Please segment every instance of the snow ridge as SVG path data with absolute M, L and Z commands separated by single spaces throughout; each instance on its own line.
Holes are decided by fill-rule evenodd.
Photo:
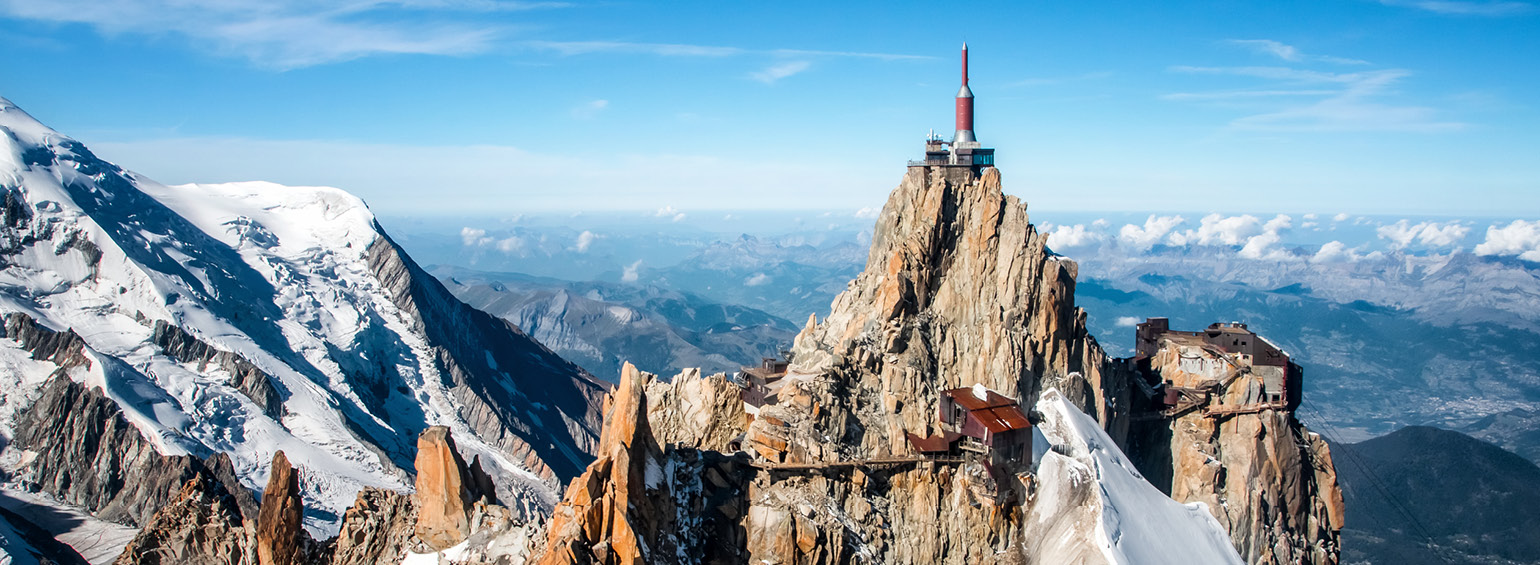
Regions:
M 429 314 L 402 309 L 370 263 L 370 246 L 391 244 L 362 200 L 335 187 L 288 187 L 264 182 L 166 186 L 98 159 L 81 144 L 41 124 L 6 99 L 0 102 L 0 313 L 22 312 L 53 330 L 74 329 L 88 345 L 91 367 L 73 371 L 70 378 L 103 389 L 164 455 L 228 452 L 243 483 L 257 490 L 266 483 L 267 463 L 280 448 L 301 468 L 308 527 L 322 536 L 334 533 L 341 514 L 363 486 L 411 489 L 410 470 L 416 434 L 430 425 L 450 425 L 467 457 L 480 455 L 500 484 L 511 485 L 505 499 L 525 500 L 535 512 L 554 501 L 563 469 L 584 465 L 597 428 L 597 399 L 603 390 L 591 377 L 510 327 L 485 327 L 473 336 L 494 335 L 496 344 L 468 336 L 449 346 L 420 321 Z M 272 418 L 229 383 L 232 375 L 218 367 L 178 362 L 153 343 L 153 326 L 162 320 L 219 350 L 237 353 L 269 375 L 284 404 L 279 419 Z M 14 340 L 1 339 L 0 433 L 9 436 L 11 416 L 27 406 L 56 365 L 33 360 Z M 456 301 L 435 300 L 410 271 L 400 285 L 431 298 L 416 302 L 422 308 L 464 308 Z M 466 407 L 474 399 L 479 406 L 518 406 L 526 420 Z M 528 385 L 531 381 L 571 383 L 555 394 Z M 477 350 L 473 362 L 456 361 L 448 350 Z M 563 453 L 561 464 L 548 466 L 541 453 Z M 534 438 L 549 436 L 551 445 L 530 446 Z M 519 356 L 495 350 L 518 345 Z
M 1041 523 L 1066 520 L 1075 525 L 1043 541 L 1046 553 L 1039 555 L 1039 562 L 1085 562 L 1092 554 L 1109 563 L 1129 564 L 1244 563 L 1230 542 L 1227 532 L 1203 503 L 1181 504 L 1166 496 L 1146 481 L 1096 421 L 1071 404 L 1054 388 L 1043 392 L 1035 408 L 1044 416 L 1038 430 L 1053 448 L 1039 455 L 1038 477 L 1043 485 L 1031 515 Z

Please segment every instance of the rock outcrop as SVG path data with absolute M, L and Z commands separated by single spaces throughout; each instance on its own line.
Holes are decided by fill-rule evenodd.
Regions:
M 332 542 L 330 563 L 338 565 L 365 565 L 390 562 L 397 559 L 413 546 L 417 517 L 417 512 L 412 495 L 372 487 L 361 490 L 353 506 L 345 512 L 339 536 Z
M 417 458 L 417 492 L 409 495 L 376 488 L 366 488 L 360 492 L 353 506 L 345 513 L 339 535 L 318 552 L 317 562 L 339 565 L 363 565 L 395 561 L 410 555 L 437 555 L 436 560 L 452 553 L 454 563 L 465 565 L 523 563 L 533 551 L 542 522 L 527 520 L 517 512 L 498 504 L 491 478 L 482 469 L 478 458 L 466 466 L 447 427 L 437 426 L 424 431 L 419 437 Z
M 1228 531 L 1237 550 L 1249 564 L 1336 564 L 1340 550 L 1339 535 L 1344 523 L 1343 498 L 1328 444 L 1298 421 L 1287 401 L 1265 406 L 1254 402 L 1261 382 L 1221 350 L 1162 340 L 1159 349 L 1147 360 L 1152 381 L 1186 389 L 1209 389 L 1207 405 L 1187 410 L 1169 419 L 1146 419 L 1134 425 L 1125 449 L 1151 482 L 1179 502 L 1203 502 Z M 1248 407 L 1237 413 L 1227 413 L 1223 407 Z M 1287 370 L 1300 371 L 1296 364 Z
M 156 512 L 177 497 L 182 485 L 205 471 L 202 461 L 190 456 L 164 456 L 126 419 L 116 404 L 98 390 L 74 382 L 62 371 L 57 373 L 43 386 L 39 397 L 17 420 L 12 447 L 32 451 L 32 456 L 17 471 L 17 478 L 24 483 L 84 509 L 105 520 L 136 526 L 144 526 Z
M 648 423 L 644 378 L 632 365 L 626 364 L 622 369 L 618 387 L 604 402 L 605 424 L 601 432 L 597 459 L 569 486 L 565 497 L 553 512 L 546 554 L 541 563 L 647 563 L 650 555 L 644 552 L 656 548 L 655 537 L 665 517 L 658 515 L 654 503 L 660 501 L 647 495 L 648 475 L 660 473 L 659 460 L 661 451 L 654 442 Z M 657 479 L 650 482 L 656 491 Z
M 219 350 L 189 334 L 179 327 L 162 320 L 157 320 L 154 325 L 152 341 L 161 347 L 165 354 L 184 363 L 195 363 L 200 371 L 207 371 L 211 365 L 225 371 L 231 375 L 229 385 L 234 387 L 260 407 L 265 414 L 275 419 L 280 419 L 283 413 L 282 400 L 269 375 L 241 356 L 232 352 Z
M 723 373 L 703 377 L 698 369 L 687 369 L 666 383 L 654 380 L 649 381 L 646 386 L 647 405 L 646 414 L 650 429 L 657 444 L 661 446 L 671 445 L 702 450 L 727 451 L 730 444 L 745 432 L 748 422 L 745 405 L 741 397 L 742 389 L 733 383 Z
M 417 469 L 415 504 L 417 514 L 415 528 L 416 536 L 435 550 L 443 550 L 460 543 L 471 533 L 472 511 L 477 502 L 496 504 L 496 498 L 491 480 L 481 468 L 478 460 L 467 466 L 457 450 L 449 429 L 441 425 L 427 428 L 418 438 Z
M 697 422 L 718 412 L 723 403 L 699 401 L 715 397 L 714 393 L 698 396 L 685 391 L 714 390 L 726 381 L 720 374 L 703 380 L 689 371 L 675 378 L 673 384 L 660 384 L 628 363 L 622 367 L 620 384 L 604 404 L 606 416 L 597 460 L 569 486 L 562 502 L 558 504 L 548 525 L 545 549 L 538 562 L 545 564 L 578 563 L 620 564 L 697 562 L 704 563 L 742 563 L 748 556 L 746 535 L 738 524 L 746 512 L 746 484 L 753 474 L 747 463 L 718 453 L 673 446 L 666 451 L 657 441 L 649 415 L 673 422 Z M 665 436 L 700 441 L 705 430 L 690 429 L 686 432 L 664 431 Z M 666 399 L 695 399 L 672 405 L 666 402 L 650 404 L 650 393 Z
M 811 320 L 795 341 L 789 372 L 776 383 L 772 401 L 746 415 L 720 380 L 688 371 L 663 384 L 628 367 L 607 405 L 598 458 L 568 489 L 551 522 L 542 563 L 881 563 L 998 563 L 1109 562 L 1114 554 L 1179 557 L 1161 549 L 1160 526 L 1114 530 L 1140 535 L 1144 553 L 1109 550 L 1103 539 L 1077 545 L 1074 537 L 1117 528 L 1118 509 L 1096 506 L 1114 498 L 1097 492 L 1098 465 L 1116 464 L 1124 485 L 1136 483 L 1170 515 L 1186 521 L 1188 539 L 1204 539 L 1210 554 L 1237 560 L 1223 533 L 1236 531 L 1224 507 L 1212 518 L 1198 507 L 1172 503 L 1140 479 L 1116 448 L 1128 438 L 1136 374 L 1128 363 L 1110 361 L 1085 328 L 1085 313 L 1074 306 L 1075 263 L 1053 254 L 1028 219 L 1023 203 L 1002 193 L 998 171 L 912 167 L 879 216 L 866 270 L 836 299 L 827 320 Z M 942 391 L 979 385 L 1030 405 L 1050 387 L 1056 402 L 1094 417 L 1099 455 L 1091 458 L 1085 444 L 1049 458 L 1061 462 L 1047 487 L 1038 484 L 1025 457 L 992 466 L 969 458 L 917 458 L 905 434 L 929 437 L 940 431 L 936 417 Z M 1306 488 L 1293 497 L 1258 496 L 1246 521 L 1279 518 L 1293 508 L 1272 510 L 1272 504 L 1320 509 L 1331 501 Z M 1294 489 L 1327 459 L 1318 451 L 1298 468 L 1253 473 L 1258 481 L 1277 481 L 1277 489 Z M 1309 509 L 1303 522 L 1279 521 L 1267 527 L 1268 540 L 1302 539 L 1329 517 Z M 1253 451 L 1279 450 L 1311 438 L 1267 430 Z M 1335 555 L 1333 546 L 1319 545 L 1317 555 Z M 1039 505 L 1040 488 L 1056 499 Z M 1244 555 L 1251 544 L 1235 536 Z M 694 483 L 677 470 L 692 469 Z M 696 540 L 712 539 L 708 550 Z
M 49 360 L 64 369 L 88 365 L 92 362 L 85 356 L 85 344 L 78 334 L 71 330 L 57 332 L 37 324 L 33 318 L 25 314 L 13 312 L 5 315 L 5 325 L 6 337 L 17 341 L 23 349 L 29 351 L 35 360 Z
M 544 479 L 554 482 L 576 476 L 587 463 L 601 422 L 598 402 L 608 386 L 530 338 L 511 323 L 475 309 L 454 298 L 447 289 L 412 260 L 383 232 L 366 250 L 367 265 L 393 303 L 407 316 L 414 330 L 427 338 L 434 361 L 443 373 L 445 384 L 461 407 L 459 414 L 480 439 L 494 446 Z M 539 367 L 509 375 L 498 367 L 526 367 Z M 539 428 L 530 424 L 526 414 L 535 414 L 547 424 Z M 581 455 L 557 447 L 558 443 L 574 447 Z
M 240 510 L 234 499 L 219 483 L 199 475 L 187 481 L 171 502 L 159 510 L 115 561 L 116 565 L 249 565 L 258 562 L 251 533 L 242 519 Z
M 1112 375 L 1107 357 L 1085 328 L 1085 314 L 1073 304 L 1077 264 L 1046 249 L 1046 238 L 1030 224 L 1024 202 L 1002 193 L 999 171 L 990 167 L 977 176 L 963 169 L 911 167 L 879 215 L 866 268 L 835 301 L 827 319 L 816 325 L 813 319 L 794 341 L 791 373 L 815 377 L 806 388 L 821 411 L 798 403 L 797 415 L 771 413 L 786 422 L 812 417 L 846 451 L 835 455 L 810 445 L 805 457 L 818 459 L 907 453 L 905 432 L 931 436 L 940 390 L 981 384 L 1012 398 L 1030 399 L 1046 388 L 1055 388 L 1106 425 L 1115 439 L 1122 435 L 1129 394 L 1121 378 Z M 819 399 L 824 383 L 839 394 Z
M 297 565 L 300 554 L 303 532 L 302 527 L 303 507 L 299 492 L 298 472 L 290 464 L 282 450 L 274 454 L 268 483 L 263 495 L 256 525 L 254 538 L 259 565 Z

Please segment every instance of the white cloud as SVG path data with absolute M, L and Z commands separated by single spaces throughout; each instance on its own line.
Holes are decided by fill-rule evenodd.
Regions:
M 1110 226 L 1110 222 L 1103 218 L 1099 218 L 1092 223 L 1092 227 L 1099 229 L 1104 229 Z
M 525 243 L 523 239 L 516 236 L 513 236 L 497 241 L 496 246 L 499 251 L 510 254 L 517 252 L 523 249 Z
M 571 112 L 574 118 L 583 119 L 590 119 L 594 118 L 608 107 L 610 101 L 603 99 L 596 99 L 573 108 Z
M 706 57 L 724 57 L 740 55 L 766 55 L 782 57 L 840 57 L 874 59 L 890 61 L 905 60 L 932 60 L 934 56 L 865 52 L 829 51 L 786 49 L 752 50 L 735 47 L 680 44 L 647 43 L 608 41 L 526 41 L 521 44 L 530 48 L 556 52 L 562 55 L 583 55 L 597 53 L 636 53 L 663 56 Z
M 855 212 L 854 215 L 856 218 L 869 219 L 874 219 L 878 217 L 881 211 L 879 208 L 869 207 L 863 207 Z
M 1294 260 L 1294 256 L 1283 250 L 1274 248 L 1274 246 L 1281 242 L 1281 232 L 1291 229 L 1292 225 L 1292 218 L 1287 215 L 1280 214 L 1263 224 L 1262 233 L 1248 239 L 1238 255 L 1243 258 L 1262 260 L 1262 259 L 1279 261 L 1284 260 Z
M 201 2 L 178 0 L 116 0 L 108 3 L 85 0 L 12 1 L 0 2 L 0 13 L 13 18 L 48 22 L 84 24 L 107 36 L 126 34 L 149 36 L 178 35 L 191 39 L 194 44 L 222 55 L 244 58 L 260 66 L 284 70 L 387 54 L 463 55 L 487 51 L 506 30 L 479 17 L 483 12 L 556 7 L 557 3 L 496 2 L 483 0 L 462 1 L 372 0 L 228 0 Z
M 1496 255 L 1501 256 L 1515 256 L 1526 261 L 1540 262 L 1540 221 L 1516 220 L 1501 228 L 1495 225 L 1488 227 L 1485 240 L 1474 248 L 1476 254 L 1486 256 Z
M 1287 215 L 1279 214 L 1274 218 L 1265 223 L 1263 227 L 1264 232 L 1277 232 L 1286 230 L 1292 227 L 1292 218 Z
M 491 243 L 493 239 L 486 237 L 485 229 L 480 229 L 468 227 L 463 227 L 460 233 L 465 246 L 483 246 Z
M 1106 237 L 1101 233 L 1089 230 L 1082 223 L 1071 226 L 1061 225 L 1053 229 L 1048 235 L 1048 245 L 1055 249 L 1065 249 L 1085 246 L 1102 241 Z
M 1276 231 L 1266 231 L 1261 234 L 1250 238 L 1238 253 L 1238 257 L 1249 259 L 1259 260 L 1263 259 L 1276 260 L 1282 260 L 1290 257 L 1286 252 L 1272 248 L 1282 239 Z
M 780 63 L 774 64 L 762 70 L 754 72 L 749 75 L 751 79 L 767 84 L 772 84 L 780 80 L 805 71 L 811 67 L 811 63 L 807 61 L 789 61 Z
M 654 215 L 657 217 L 667 217 L 671 219 L 669 220 L 676 223 L 685 219 L 688 216 L 671 205 L 669 205 L 657 210 Z
M 580 253 L 586 253 L 593 242 L 598 236 L 592 232 L 587 230 L 585 230 L 578 235 L 573 249 Z
M 1119 327 L 1135 327 L 1141 322 L 1137 317 L 1127 316 L 1116 318 L 1115 325 Z
M 1332 219 L 1333 222 L 1343 222 L 1348 220 L 1352 217 L 1346 213 L 1340 213 L 1335 215 Z
M 567 56 L 609 52 L 628 53 L 638 53 L 664 56 L 723 57 L 741 54 L 746 50 L 733 47 L 691 45 L 683 44 L 641 43 L 606 41 L 527 41 L 522 44 L 530 48 L 555 52 Z
M 1356 59 L 1332 56 L 1306 55 L 1296 47 L 1275 40 L 1260 39 L 1256 40 L 1228 40 L 1227 43 L 1247 48 L 1253 51 L 1278 57 L 1280 59 L 1291 62 L 1301 62 L 1306 60 L 1345 65 L 1365 65 L 1369 62 Z
M 1291 228 L 1293 220 L 1290 216 L 1280 214 L 1265 222 L 1253 215 L 1225 216 L 1215 213 L 1202 218 L 1198 229 L 1170 233 L 1167 240 L 1171 245 L 1180 246 L 1193 245 L 1216 246 L 1242 246 L 1237 256 L 1249 259 L 1292 260 L 1295 256 L 1274 247 L 1282 240 L 1281 233 Z
M 1435 222 L 1422 222 L 1412 225 L 1408 220 L 1402 219 L 1395 223 L 1377 228 L 1378 237 L 1389 240 L 1394 248 L 1404 248 L 1416 242 L 1429 247 L 1449 247 L 1457 245 L 1470 232 L 1470 228 L 1454 222 L 1443 223 Z
M 757 273 L 745 279 L 744 284 L 751 287 L 764 285 L 772 281 L 771 277 L 763 273 Z
M 1284 86 L 1283 90 L 1272 88 L 1204 93 L 1179 93 L 1163 97 L 1172 100 L 1208 100 L 1246 96 L 1264 99 L 1282 96 L 1316 98 L 1313 102 L 1302 103 L 1280 100 L 1266 111 L 1232 120 L 1228 126 L 1238 130 L 1281 132 L 1362 131 L 1434 132 L 1464 129 L 1465 123 L 1441 120 L 1438 110 L 1428 106 L 1393 105 L 1378 101 L 1382 97 L 1396 93 L 1397 84 L 1412 73 L 1399 69 L 1383 69 L 1349 73 L 1336 73 L 1281 67 L 1209 67 L 1175 66 L 1171 71 L 1189 74 L 1213 74 L 1252 77 L 1272 81 L 1268 86 Z M 1302 90 L 1304 84 L 1316 87 Z
M 1277 41 L 1265 39 L 1261 40 L 1229 40 L 1228 43 L 1244 47 L 1255 51 L 1272 55 L 1287 61 L 1297 61 L 1301 60 L 1301 54 L 1297 48 Z
M 1381 0 L 1382 5 L 1408 7 L 1440 14 L 1462 16 L 1502 17 L 1527 14 L 1535 11 L 1535 5 L 1524 2 L 1500 0 L 1482 1 L 1440 0 Z
M 636 282 L 639 277 L 639 269 L 644 262 L 640 259 L 623 269 L 621 281 L 626 282 Z
M 1231 216 L 1227 217 L 1216 213 L 1203 217 L 1198 229 L 1172 233 L 1168 240 L 1174 245 L 1243 245 L 1248 239 L 1262 233 L 1262 223 L 1257 217 L 1250 215 Z
M 1119 242 L 1140 250 L 1147 250 L 1157 243 L 1176 227 L 1186 221 L 1180 216 L 1162 216 L 1150 215 L 1142 227 L 1131 224 L 1124 225 L 1119 232 Z
M 1326 264 L 1333 263 L 1340 263 L 1357 261 L 1361 258 L 1356 251 L 1340 241 L 1334 240 L 1322 245 L 1320 249 L 1311 257 L 1310 262 Z

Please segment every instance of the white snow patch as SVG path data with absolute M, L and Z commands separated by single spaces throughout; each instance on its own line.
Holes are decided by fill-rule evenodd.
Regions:
M 975 383 L 972 387 L 972 394 L 978 399 L 986 401 L 988 400 L 988 388 L 981 383 Z
M 1067 401 L 1056 389 L 1045 390 L 1035 408 L 1045 416 L 1040 429 L 1043 439 L 1059 447 L 1059 451 L 1042 451 L 1038 475 L 1043 486 L 1031 513 L 1043 524 L 1056 519 L 1084 517 L 1094 519 L 1094 531 L 1089 534 L 1075 527 L 1057 531 L 1063 537 L 1045 542 L 1038 548 L 1048 553 L 1036 555 L 1041 562 L 1071 562 L 1093 550 L 1112 563 L 1132 564 L 1243 563 L 1222 526 L 1202 503 L 1177 504 L 1145 480 L 1095 421 Z

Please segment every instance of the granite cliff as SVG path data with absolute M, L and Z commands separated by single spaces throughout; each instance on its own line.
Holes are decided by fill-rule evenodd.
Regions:
M 600 459 L 569 487 L 549 530 L 545 562 L 983 563 L 1130 562 L 1335 562 L 1338 499 L 1325 448 L 1301 455 L 1293 438 L 1311 439 L 1287 416 L 1272 415 L 1263 439 L 1223 433 L 1210 441 L 1250 458 L 1229 477 L 1182 468 L 1171 472 L 1196 493 L 1257 488 L 1263 496 L 1166 498 L 1135 469 L 1136 458 L 1124 457 L 1140 375 L 1130 362 L 1109 359 L 1084 328 L 1085 314 L 1074 306 L 1075 263 L 1049 251 L 1018 200 L 1002 193 L 998 171 L 912 167 L 879 216 L 866 270 L 836 299 L 827 320 L 811 320 L 796 339 L 789 368 L 762 406 L 720 401 L 743 388 L 724 379 L 686 372 L 665 383 L 629 370 L 608 405 Z M 1034 454 L 994 465 L 967 458 L 917 457 L 912 438 L 944 433 L 936 421 L 944 392 L 977 386 L 1029 406 L 1040 433 Z

